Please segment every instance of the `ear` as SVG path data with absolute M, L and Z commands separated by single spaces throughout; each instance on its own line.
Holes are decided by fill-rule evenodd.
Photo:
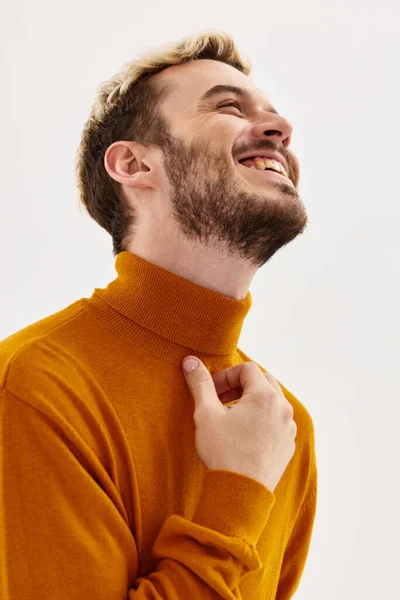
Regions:
M 129 141 L 117 141 L 108 147 L 104 157 L 104 167 L 111 178 L 120 183 L 128 186 L 149 187 L 149 185 L 143 177 L 150 169 L 145 164 L 145 160 L 146 148 L 141 144 Z

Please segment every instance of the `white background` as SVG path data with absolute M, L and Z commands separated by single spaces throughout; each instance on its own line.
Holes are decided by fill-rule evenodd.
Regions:
M 301 165 L 300 193 L 310 218 L 307 232 L 273 257 L 257 274 L 251 286 L 253 306 L 245 322 L 239 347 L 273 374 L 306 406 L 314 420 L 319 481 L 317 516 L 309 556 L 295 600 L 341 600 L 395 598 L 398 587 L 399 557 L 399 371 L 400 243 L 399 176 L 400 96 L 399 92 L 400 12 L 398 2 L 314 1 L 257 2 L 219 1 L 190 3 L 177 0 L 144 2 L 71 0 L 67 3 L 40 1 L 6 3 L 2 11 L 1 115 L 0 308 L 0 339 L 93 293 L 94 287 L 105 287 L 116 276 L 111 239 L 80 207 L 74 169 L 75 153 L 99 83 L 115 74 L 123 64 L 145 50 L 211 28 L 231 33 L 241 52 L 253 61 L 252 80 L 293 125 L 292 147 Z

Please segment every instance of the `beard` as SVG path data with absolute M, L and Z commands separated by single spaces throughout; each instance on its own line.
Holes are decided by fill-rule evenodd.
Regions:
M 260 268 L 281 248 L 303 233 L 307 225 L 307 213 L 295 187 L 277 179 L 266 178 L 265 182 L 256 183 L 256 176 L 247 178 L 243 168 L 233 163 L 227 155 L 211 151 L 209 142 L 201 140 L 187 146 L 181 137 L 170 137 L 163 145 L 165 170 L 170 184 L 170 200 L 173 214 L 184 236 L 194 243 L 215 248 L 221 255 L 245 259 L 254 267 Z

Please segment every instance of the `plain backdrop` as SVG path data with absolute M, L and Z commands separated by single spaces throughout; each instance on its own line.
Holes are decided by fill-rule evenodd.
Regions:
M 398 585 L 399 559 L 399 374 L 400 240 L 399 178 L 400 96 L 399 92 L 400 12 L 398 2 L 318 1 L 255 2 L 221 1 L 194 3 L 178 0 L 145 2 L 84 0 L 20 2 L 3 4 L 0 42 L 2 49 L 1 84 L 0 339 L 93 293 L 94 287 L 105 287 L 116 275 L 111 239 L 80 207 L 73 160 L 99 84 L 143 51 L 210 28 L 231 33 L 241 52 L 253 61 L 252 80 L 293 125 L 292 147 L 301 165 L 300 194 L 310 218 L 306 233 L 276 254 L 256 275 L 250 288 L 254 303 L 242 330 L 239 348 L 274 374 L 307 408 L 314 421 L 319 480 L 317 513 L 309 555 L 296 600 L 341 600 L 395 598 Z

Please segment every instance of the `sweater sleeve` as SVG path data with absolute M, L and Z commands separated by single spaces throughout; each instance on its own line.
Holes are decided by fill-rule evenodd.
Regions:
M 317 496 L 317 475 L 314 480 L 299 512 L 295 522 L 285 551 L 275 600 L 288 600 L 292 598 L 299 586 L 300 582 L 305 566 L 309 550 L 316 512 Z
M 207 471 L 202 493 L 194 517 L 190 520 L 172 514 L 166 519 L 151 549 L 158 562 L 154 572 L 138 578 L 139 557 L 135 540 L 118 493 L 98 476 L 102 467 L 76 430 L 55 415 L 47 414 L 11 393 L 7 388 L 0 391 L 0 600 L 37 600 L 41 598 L 56 598 L 60 600 L 164 600 L 209 600 L 241 598 L 238 586 L 239 578 L 251 571 L 258 571 L 262 566 L 255 546 L 265 526 L 275 499 L 274 494 L 259 482 L 235 472 L 223 471 Z

